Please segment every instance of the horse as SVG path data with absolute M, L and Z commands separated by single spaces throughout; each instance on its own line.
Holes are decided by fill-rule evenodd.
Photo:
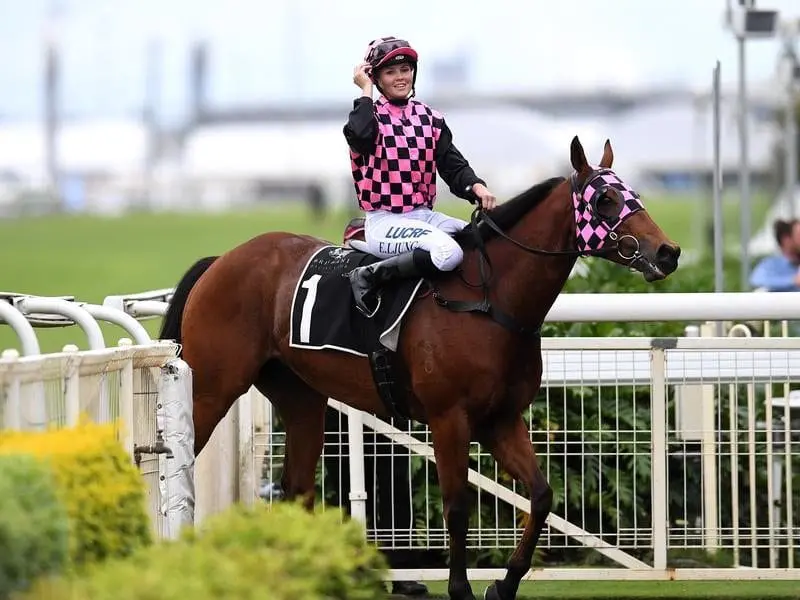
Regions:
M 452 600 L 475 600 L 467 575 L 468 488 L 469 444 L 477 441 L 511 477 L 524 483 L 531 504 L 523 535 L 508 560 L 505 577 L 488 585 L 484 597 L 490 600 L 514 600 L 522 577 L 528 572 L 554 493 L 541 469 L 522 414 L 539 390 L 543 371 L 540 327 L 580 256 L 598 256 L 640 273 L 649 282 L 662 280 L 677 269 L 680 249 L 649 216 L 638 194 L 613 173 L 613 148 L 607 139 L 597 168 L 589 164 L 577 135 L 570 142 L 571 175 L 544 180 L 487 212 L 478 203 L 467 227 L 453 235 L 465 252 L 459 269 L 432 277 L 415 289 L 404 314 L 393 355 L 402 366 L 402 388 L 409 418 L 430 427 L 449 543 L 449 595 Z M 292 343 L 308 314 L 292 317 L 298 293 L 312 297 L 312 278 L 299 281 L 312 257 L 332 243 L 311 236 L 279 231 L 263 233 L 220 255 L 199 259 L 178 282 L 163 321 L 160 338 L 176 340 L 193 374 L 195 450 L 199 455 L 217 425 L 239 396 L 254 386 L 269 399 L 285 427 L 286 458 L 280 482 L 286 498 L 301 502 L 311 511 L 314 505 L 315 469 L 322 451 L 327 398 L 334 398 L 351 407 L 385 418 L 395 415 L 381 396 L 370 356 L 327 347 L 310 350 Z M 343 287 L 337 302 L 354 306 Z M 362 253 L 334 246 L 335 251 Z

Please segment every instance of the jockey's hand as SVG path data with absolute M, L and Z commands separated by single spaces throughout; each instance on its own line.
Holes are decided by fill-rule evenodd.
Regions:
M 494 208 L 497 204 L 497 200 L 494 194 L 484 185 L 480 183 L 477 183 L 472 186 L 472 191 L 477 197 L 483 209 L 488 211 Z
M 369 75 L 370 69 L 370 65 L 366 62 L 361 62 L 354 68 L 353 79 L 354 84 L 360 88 L 365 95 L 372 93 L 372 82 Z

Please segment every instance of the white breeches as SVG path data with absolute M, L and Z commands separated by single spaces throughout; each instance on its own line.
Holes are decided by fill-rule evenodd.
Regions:
M 429 251 L 434 266 L 442 271 L 450 271 L 459 265 L 463 258 L 463 251 L 451 236 L 465 227 L 468 222 L 425 208 L 418 208 L 406 213 L 392 213 L 380 210 L 367 212 L 365 216 L 365 239 L 370 253 L 383 258 L 412 251 L 417 248 Z

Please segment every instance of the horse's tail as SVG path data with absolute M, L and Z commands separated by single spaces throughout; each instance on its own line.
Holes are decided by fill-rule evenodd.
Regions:
M 203 258 L 195 262 L 185 273 L 177 285 L 168 306 L 159 335 L 159 339 L 173 340 L 177 343 L 181 344 L 181 330 L 182 318 L 188 296 L 191 290 L 200 278 L 218 257 L 214 256 Z

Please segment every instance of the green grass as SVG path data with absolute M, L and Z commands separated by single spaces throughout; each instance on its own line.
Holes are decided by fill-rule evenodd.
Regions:
M 304 207 L 288 205 L 222 214 L 134 214 L 119 218 L 84 216 L 57 216 L 0 221 L 0 290 L 41 295 L 72 295 L 83 301 L 100 303 L 105 296 L 174 286 L 191 263 L 203 256 L 221 253 L 262 232 L 280 230 L 311 234 L 338 242 L 349 214 L 330 214 L 325 220 L 314 220 Z M 665 232 L 688 249 L 697 246 L 699 205 L 695 199 L 675 197 L 644 199 L 649 211 Z M 40 342 L 44 351 L 57 351 L 67 343 L 75 343 L 82 349 L 87 345 L 80 329 L 72 328 L 40 330 Z M 738 209 L 734 198 L 725 205 L 727 241 L 735 246 L 738 229 Z M 19 348 L 18 340 L 9 327 L 0 327 L 0 349 Z M 465 202 L 440 204 L 441 209 L 458 216 L 467 218 L 472 207 Z M 114 345 L 126 332 L 115 326 L 103 325 L 107 345 Z M 768 204 L 762 199 L 755 203 L 754 224 L 760 224 Z M 145 323 L 152 336 L 157 333 L 158 319 Z
M 657 598 L 662 600 L 669 599 L 689 599 L 693 598 L 736 599 L 750 598 L 759 600 L 778 599 L 800 599 L 800 581 L 789 581 L 598 581 L 552 581 L 522 582 L 517 600 L 582 599 L 580 600 L 628 598 L 644 599 Z M 431 598 L 447 598 L 447 582 L 427 582 Z M 476 581 L 470 583 L 476 596 L 481 597 L 488 582 Z

